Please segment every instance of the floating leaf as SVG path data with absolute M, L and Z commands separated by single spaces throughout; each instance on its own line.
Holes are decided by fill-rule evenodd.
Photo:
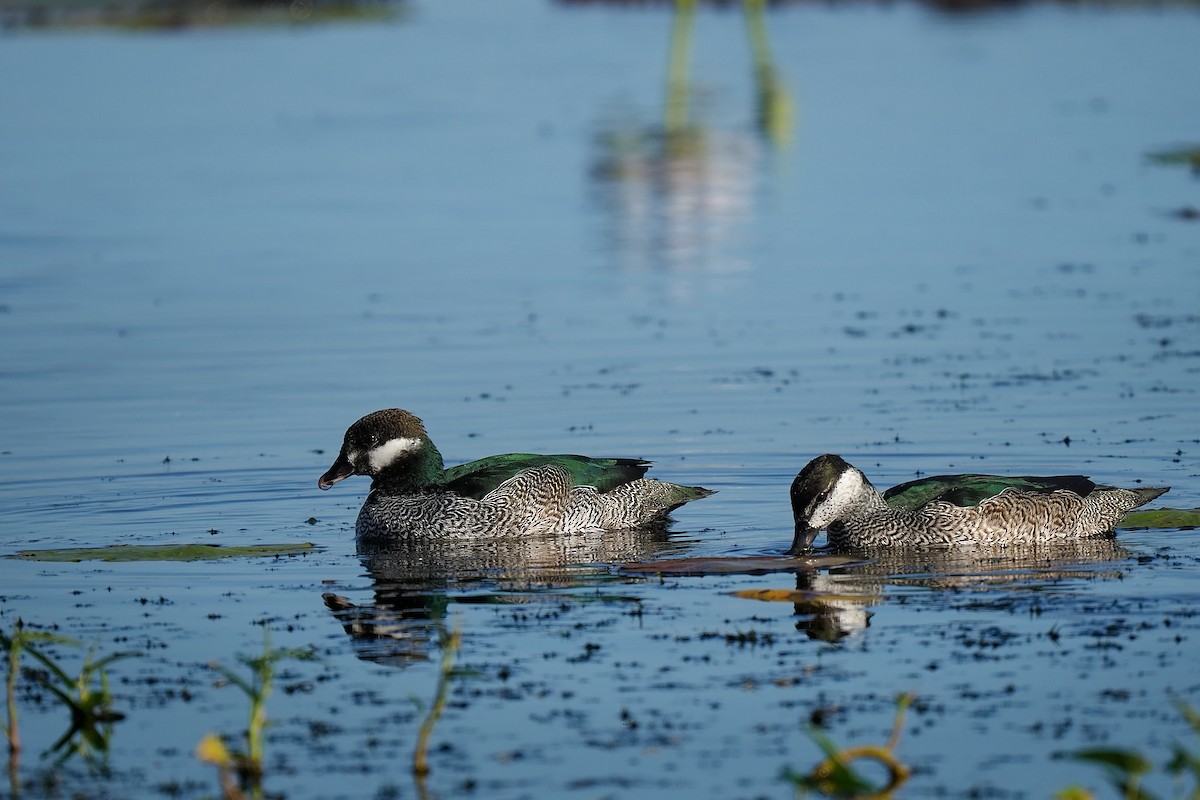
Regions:
M 193 561 L 245 557 L 261 557 L 305 554 L 321 549 L 311 543 L 279 544 L 235 546 L 211 544 L 155 545 L 114 545 L 96 548 L 74 548 L 21 551 L 4 557 L 45 562 L 75 562 L 87 560 L 97 560 L 110 562 L 155 561 Z

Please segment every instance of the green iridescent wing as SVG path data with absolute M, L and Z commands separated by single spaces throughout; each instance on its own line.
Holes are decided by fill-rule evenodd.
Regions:
M 1078 475 L 1058 476 L 1003 476 L 967 474 L 936 476 L 919 479 L 897 485 L 886 491 L 883 496 L 890 507 L 900 510 L 915 510 L 937 500 L 963 507 L 977 506 L 984 499 L 995 496 L 1008 487 L 1021 491 L 1035 493 L 1047 493 L 1059 490 L 1069 490 L 1084 497 L 1098 486 L 1087 477 Z
M 556 465 L 564 468 L 571 474 L 576 485 L 590 485 L 604 492 L 644 476 L 651 463 L 646 460 L 621 458 L 595 458 L 569 454 L 547 455 L 515 453 L 490 456 L 448 469 L 445 474 L 447 488 L 458 494 L 479 499 L 521 471 L 535 466 Z

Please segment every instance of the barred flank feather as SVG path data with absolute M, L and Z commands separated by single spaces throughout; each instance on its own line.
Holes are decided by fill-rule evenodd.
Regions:
M 869 515 L 844 520 L 829 527 L 829 542 L 837 548 L 849 548 L 904 544 L 941 545 L 981 544 L 986 545 L 1023 545 L 1054 541 L 1068 541 L 1108 533 L 1119 523 L 1125 512 L 1142 505 L 1164 493 L 1167 489 L 1129 489 L 1099 487 L 1084 497 L 1067 490 L 1057 490 L 1049 493 L 1029 492 L 1008 488 L 974 506 L 965 507 L 942 501 L 934 501 L 916 511 L 879 510 Z
M 640 478 L 604 493 L 590 486 L 574 486 L 570 473 L 560 466 L 542 465 L 521 471 L 479 500 L 440 490 L 400 496 L 371 493 L 360 512 L 355 528 L 360 539 L 424 536 L 455 538 L 505 537 L 636 528 L 653 523 L 684 503 L 713 493 L 708 490 Z

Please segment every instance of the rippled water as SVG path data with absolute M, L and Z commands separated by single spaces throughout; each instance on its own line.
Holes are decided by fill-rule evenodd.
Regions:
M 883 742 L 900 691 L 919 695 L 897 752 L 917 770 L 905 793 L 1042 797 L 1074 781 L 1100 787 L 1100 773 L 1054 755 L 1096 743 L 1141 749 L 1161 763 L 1187 731 L 1168 693 L 1197 702 L 1197 539 L 1193 531 L 1124 531 L 1109 550 L 957 559 L 903 557 L 812 572 L 646 578 L 619 565 L 656 559 L 770 557 L 791 543 L 786 487 L 801 465 L 819 452 L 839 452 L 884 487 L 926 471 L 1085 472 L 1104 482 L 1173 485 L 1169 506 L 1196 508 L 1200 228 L 1177 212 L 1197 206 L 1197 179 L 1146 154 L 1197 139 L 1195 10 L 1026 7 L 957 17 L 914 6 L 773 7 L 766 17 L 772 71 L 757 73 L 741 12 L 701 9 L 693 24 L 688 72 L 669 86 L 672 9 L 450 2 L 415 6 L 385 21 L 130 32 L 112 29 L 0 33 L 0 119 L 0 493 L 4 551 L 107 544 L 316 542 L 324 549 L 304 557 L 169 564 L 0 562 L 0 623 L 50 626 L 107 651 L 139 652 L 109 667 L 120 711 L 105 780 L 70 761 L 65 780 L 102 796 L 213 796 L 217 777 L 191 753 L 207 730 L 234 736 L 245 727 L 246 700 L 206 665 L 260 652 L 264 619 L 276 646 L 316 648 L 314 662 L 285 662 L 271 703 L 266 789 L 292 797 L 412 796 L 409 754 L 436 680 L 439 632 L 460 623 L 464 637 L 450 703 L 434 734 L 430 795 L 787 797 L 782 768 L 808 769 L 820 757 L 806 726 L 821 719 L 838 743 Z M 356 553 L 351 526 L 367 487 L 353 481 L 316 491 L 348 424 L 365 412 L 398 404 L 421 416 L 450 463 L 510 450 L 650 457 L 656 475 L 720 492 L 679 510 L 669 533 L 386 553 Z M 22 694 L 27 778 L 48 769 L 37 755 L 62 732 L 62 709 Z M 758 602 L 733 592 L 792 589 L 785 602 Z

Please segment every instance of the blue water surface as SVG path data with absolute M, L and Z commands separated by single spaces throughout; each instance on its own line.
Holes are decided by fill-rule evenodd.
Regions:
M 265 621 L 273 646 L 313 648 L 314 660 L 284 662 L 269 708 L 267 791 L 311 797 L 788 797 L 783 768 L 806 771 L 821 755 L 806 730 L 815 719 L 841 744 L 885 741 L 898 692 L 918 694 L 897 754 L 915 768 L 907 795 L 1045 796 L 1075 781 L 1103 791 L 1102 773 L 1056 755 L 1098 744 L 1142 750 L 1160 765 L 1190 733 L 1169 697 L 1197 702 L 1197 536 L 1190 530 L 1122 531 L 1116 547 L 1059 558 L 924 559 L 798 574 L 639 578 L 619 565 L 659 558 L 773 556 L 792 541 L 787 488 L 796 471 L 819 452 L 840 452 L 883 488 L 923 472 L 1084 473 L 1113 484 L 1172 485 L 1168 506 L 1199 507 L 1197 402 L 1200 389 L 1200 185 L 1189 170 L 1148 156 L 1200 138 L 1196 9 L 1034 5 L 957 15 L 914 4 L 778 5 L 766 11 L 770 70 L 758 69 L 742 9 L 701 7 L 689 29 L 669 6 L 452 1 L 406 5 L 382 20 L 157 28 L 0 29 L 0 500 L 3 552 L 118 543 L 319 543 L 308 557 L 171 564 L 0 562 L 0 624 L 51 627 L 107 652 L 138 652 L 109 668 L 119 710 L 104 779 L 73 758 L 62 779 L 113 796 L 214 796 L 217 776 L 191 753 L 208 730 L 238 743 L 248 704 L 208 666 L 260 652 Z M 315 489 L 350 422 L 389 405 L 419 414 L 450 464 L 509 450 L 649 457 L 656 476 L 720 492 L 677 511 L 671 535 L 370 557 L 356 552 L 352 530 L 364 483 Z M 418 725 L 436 685 L 439 635 L 458 623 L 464 635 L 450 702 L 435 732 L 428 783 L 414 787 L 409 765 Z M 50 768 L 38 755 L 64 729 L 62 709 L 22 694 L 28 779 Z M 755 602 L 734 591 L 797 589 L 791 602 Z M 674 29 L 676 58 L 690 45 L 683 78 L 668 82 Z M 333 614 L 323 594 L 350 604 Z

